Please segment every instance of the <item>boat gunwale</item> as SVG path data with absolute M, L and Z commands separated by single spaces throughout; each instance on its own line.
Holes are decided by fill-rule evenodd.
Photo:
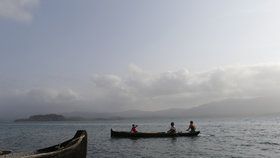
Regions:
M 166 138 L 183 137 L 197 137 L 200 133 L 200 131 L 196 131 L 193 133 L 186 133 L 180 132 L 172 134 L 164 132 L 157 132 L 151 133 L 139 132 L 135 134 L 129 133 L 131 132 L 123 131 L 114 131 L 112 128 L 111 130 L 111 138 Z
M 8 154 L 2 155 L 0 155 L 0 157 L 7 158 L 53 158 L 66 157 L 62 155 L 69 155 L 72 151 L 76 152 L 80 152 L 82 153 L 82 157 L 86 156 L 87 152 L 87 132 L 84 130 L 78 130 L 74 136 L 74 137 L 63 142 L 52 146 L 36 150 L 32 152 L 22 153 L 14 153 L 12 152 Z
M 70 146 L 64 148 L 58 149 L 54 151 L 48 152 L 36 153 L 36 151 L 34 155 L 32 155 L 25 156 L 22 158 L 35 158 L 39 156 L 54 156 L 62 152 L 65 152 L 69 150 L 71 151 L 74 147 L 74 149 L 81 144 L 82 140 L 84 139 L 85 135 L 83 135 L 78 138 L 76 138 L 68 140 L 69 141 L 71 142 L 72 141 L 76 139 L 78 139 L 77 142 L 76 142 Z M 40 148 L 39 150 L 41 150 Z

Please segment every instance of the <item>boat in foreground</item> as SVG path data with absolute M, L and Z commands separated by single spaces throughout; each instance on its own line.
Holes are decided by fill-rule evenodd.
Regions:
M 197 135 L 201 132 L 200 131 L 190 132 L 182 133 L 184 132 L 172 133 L 161 132 L 151 133 L 144 133 L 140 132 L 134 133 L 122 131 L 114 131 L 112 128 L 111 130 L 111 137 L 122 138 L 153 138 L 170 137 L 190 137 L 199 136 Z
M 87 150 L 87 134 L 85 130 L 78 130 L 73 138 L 62 143 L 49 147 L 37 150 L 33 152 L 27 153 L 13 153 L 9 151 L 0 151 L 0 158 L 86 158 Z

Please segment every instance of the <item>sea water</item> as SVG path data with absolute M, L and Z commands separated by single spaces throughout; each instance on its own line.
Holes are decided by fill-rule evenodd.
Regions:
M 280 157 L 280 117 L 276 116 L 261 116 L 263 117 L 231 118 L 214 118 L 192 119 L 202 133 L 197 137 L 160 138 L 120 139 L 110 138 L 110 129 L 126 131 L 130 130 L 131 124 L 134 123 L 138 125 L 138 131 L 149 132 L 158 132 L 167 131 L 171 121 L 175 122 L 175 125 L 178 131 L 182 131 L 186 130 L 189 119 L 144 119 L 122 120 L 82 122 L 50 122 L 24 123 L 4 122 L 0 123 L 0 150 L 11 150 L 15 152 L 33 151 L 33 150 L 46 147 L 60 143 L 73 137 L 76 131 L 80 129 L 85 129 L 88 134 L 88 158 L 100 158 L 111 157 L 130 158 L 134 157 L 145 158 L 168 158 L 172 157 L 176 158 L 191 157 L 203 157 L 207 158 L 211 157 L 215 158 L 220 157 L 250 157 L 254 158 L 261 157 Z

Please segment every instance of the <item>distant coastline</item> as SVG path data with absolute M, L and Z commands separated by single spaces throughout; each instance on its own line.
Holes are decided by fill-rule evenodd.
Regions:
M 37 115 L 30 116 L 29 118 L 13 120 L 16 122 L 31 122 L 54 121 L 97 121 L 116 120 L 146 118 L 201 118 L 234 117 L 247 117 L 251 116 L 274 115 L 278 115 L 280 112 L 280 101 L 278 98 L 264 97 L 259 97 L 257 98 L 245 98 L 241 99 L 231 98 L 205 104 L 200 105 L 189 109 L 176 109 L 176 108 L 157 111 L 150 111 L 132 110 L 117 112 L 105 112 L 101 113 L 88 111 L 84 112 L 74 112 L 57 114 Z
M 28 122 L 32 121 L 30 122 L 37 121 L 64 121 L 68 120 L 62 115 L 52 114 L 48 114 L 44 115 L 33 115 L 28 118 L 17 119 L 13 121 L 18 122 Z
M 89 121 L 106 120 L 119 120 L 124 119 L 120 117 L 104 118 L 91 118 L 75 117 L 66 117 L 62 115 L 56 114 L 46 114 L 44 115 L 33 115 L 28 118 L 23 118 L 14 120 L 14 122 L 40 122 L 57 121 Z

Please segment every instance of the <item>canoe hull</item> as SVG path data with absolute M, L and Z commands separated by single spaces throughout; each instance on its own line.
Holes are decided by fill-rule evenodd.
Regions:
M 175 133 L 173 134 L 164 132 L 150 133 L 141 133 L 143 132 L 134 133 L 134 134 L 129 132 L 121 131 L 115 131 L 111 129 L 111 137 L 116 138 L 156 138 L 173 137 L 190 137 L 199 136 L 197 135 L 201 132 L 199 131 L 194 132 L 190 133 L 191 132 L 185 133 Z
M 87 152 L 87 135 L 86 131 L 82 130 L 80 130 L 76 132 L 75 136 L 71 139 L 62 143 L 46 148 L 40 149 L 30 153 L 15 153 L 7 154 L 0 156 L 0 158 L 48 158 L 86 158 Z

